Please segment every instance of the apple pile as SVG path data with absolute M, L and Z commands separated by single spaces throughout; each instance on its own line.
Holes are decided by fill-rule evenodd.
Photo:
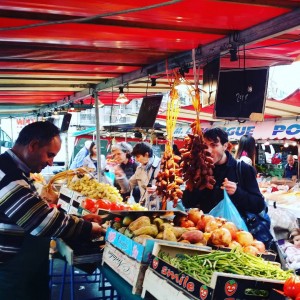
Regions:
M 198 236 L 197 243 L 201 243 L 204 245 L 213 245 L 219 247 L 227 247 L 232 249 L 237 247 L 250 254 L 255 255 L 261 254 L 266 252 L 265 246 L 263 242 L 254 239 L 251 233 L 238 229 L 235 224 L 223 218 L 205 214 L 200 210 L 196 208 L 193 208 L 188 211 L 188 216 L 176 216 L 173 221 L 175 226 L 181 226 L 189 229 L 188 232 L 191 232 Z M 179 242 L 193 243 L 194 239 L 190 237 L 186 240 L 183 235 Z M 200 235 L 202 235 L 202 239 L 198 240 Z

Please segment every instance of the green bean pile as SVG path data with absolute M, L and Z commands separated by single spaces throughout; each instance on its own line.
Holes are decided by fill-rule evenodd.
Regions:
M 179 255 L 178 257 L 172 258 L 167 254 L 161 251 L 158 256 L 163 260 L 179 270 L 187 274 L 204 283 L 209 285 L 213 272 L 222 272 L 255 277 L 260 277 L 277 280 L 285 280 L 292 275 L 292 270 L 286 271 L 282 270 L 279 266 L 264 260 L 263 258 L 254 256 L 243 252 L 237 249 L 233 249 L 232 251 L 228 252 L 216 250 L 210 253 L 192 256 L 188 255 Z

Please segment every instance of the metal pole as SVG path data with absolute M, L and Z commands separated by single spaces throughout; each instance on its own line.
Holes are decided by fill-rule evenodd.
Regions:
M 96 136 L 97 154 L 97 174 L 98 182 L 101 182 L 102 177 L 101 170 L 101 144 L 100 129 L 100 125 L 99 106 L 99 101 L 98 94 L 96 90 L 94 90 L 93 95 L 93 96 L 95 100 L 95 107 L 96 125 Z

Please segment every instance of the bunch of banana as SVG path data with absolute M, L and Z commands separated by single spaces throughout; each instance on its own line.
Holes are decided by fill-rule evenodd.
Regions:
M 104 183 L 100 183 L 95 179 L 91 178 L 87 175 L 85 175 L 81 178 L 77 178 L 79 179 L 69 182 L 68 187 L 69 188 L 80 193 L 85 196 L 95 199 L 106 199 L 112 202 L 122 202 L 122 198 L 117 188 L 109 184 Z

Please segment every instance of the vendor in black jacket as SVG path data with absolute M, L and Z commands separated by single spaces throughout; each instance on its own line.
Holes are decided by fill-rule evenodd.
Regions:
M 204 141 L 207 145 L 213 159 L 215 167 L 213 172 L 216 182 L 212 190 L 206 188 L 202 190 L 196 189 L 192 191 L 186 190 L 184 191 L 182 200 L 185 207 L 188 208 L 197 207 L 205 213 L 207 213 L 219 203 L 224 197 L 224 189 L 226 190 L 229 196 L 241 214 L 245 211 L 256 213 L 260 212 L 264 209 L 265 205 L 264 199 L 259 189 L 256 178 L 256 172 L 253 167 L 241 161 L 241 166 L 242 182 L 238 182 L 237 169 L 237 162 L 227 150 L 228 144 L 228 136 L 226 132 L 220 128 L 213 128 L 208 130 L 204 134 Z

